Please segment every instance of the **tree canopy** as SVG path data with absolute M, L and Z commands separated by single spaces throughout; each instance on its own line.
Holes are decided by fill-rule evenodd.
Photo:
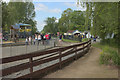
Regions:
M 81 31 L 84 31 L 85 29 L 85 25 L 84 27 L 85 21 L 85 17 L 84 12 L 80 11 L 73 11 L 71 8 L 67 8 L 69 9 L 64 10 L 62 14 L 61 13 L 61 17 L 58 21 L 58 23 L 54 21 L 57 19 L 54 17 L 50 18 L 49 16 L 47 19 L 46 21 L 45 19 L 46 24 L 43 30 L 45 32 L 58 33 L 56 32 L 64 33 L 68 31 L 69 30 L 77 30 L 77 29 Z
M 5 3 L 7 2 L 2 2 L 2 27 L 3 31 L 8 31 L 9 33 L 10 26 L 15 24 L 16 23 L 20 23 L 31 24 L 33 29 L 32 28 L 33 32 L 32 30 L 33 33 L 37 30 L 36 25 L 36 21 L 34 20 L 35 14 L 35 8 L 33 3 L 31 2 L 13 2 Z

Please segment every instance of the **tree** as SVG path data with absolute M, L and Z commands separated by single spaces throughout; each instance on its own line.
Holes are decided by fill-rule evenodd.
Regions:
M 4 4 L 2 1 L 2 26 L 3 30 L 8 31 L 9 31 L 11 25 L 14 25 L 16 23 L 24 23 L 31 24 L 32 25 L 32 29 L 34 29 L 33 31 L 35 34 L 34 30 L 35 32 L 37 28 L 36 27 L 36 21 L 34 19 L 35 15 L 35 11 L 34 4 L 31 2 L 9 2 L 8 4 L 4 2 Z
M 93 35 L 97 35 L 104 40 L 105 38 L 108 34 L 112 35 L 113 32 L 115 34 L 115 38 L 118 34 L 118 3 L 116 2 L 112 3 L 110 2 L 104 3 L 106 2 L 98 2 L 100 3 L 96 2 L 85 2 L 81 4 L 84 6 L 86 6 L 87 10 L 86 8 L 86 15 L 85 13 L 86 17 L 85 22 L 85 26 L 88 26 L 88 21 L 89 19 L 93 20 L 92 25 L 93 23 L 93 27 L 91 27 L 92 29 L 91 28 L 91 32 Z
M 73 11 L 73 10 L 69 8 L 65 10 L 62 14 L 61 18 L 59 20 L 59 26 L 58 27 L 60 32 L 63 33 L 68 31 L 69 30 L 77 30 L 77 29 L 81 31 L 85 31 L 84 30 L 85 19 L 84 12 L 80 11 Z
M 59 31 L 62 32 L 67 32 L 65 31 L 69 30 L 71 21 L 70 18 L 70 14 L 74 11 L 70 8 L 69 8 L 65 10 L 64 11 L 62 14 L 61 18 L 59 20 L 59 24 L 58 28 L 59 26 Z
M 118 3 L 113 3 L 107 2 L 109 3 L 95 3 L 94 16 L 94 24 L 93 28 L 94 26 L 97 31 L 96 34 L 99 35 L 102 39 L 106 39 L 105 38 L 109 33 L 111 35 L 113 33 L 116 35 L 118 35 L 118 29 L 117 31 L 118 25 L 118 5 L 117 7 Z
M 2 19 L 1 17 L 2 21 L 2 30 L 5 31 L 9 29 L 9 27 L 7 25 L 9 20 L 8 19 L 8 8 L 7 3 L 3 2 L 2 3 Z
M 45 20 L 46 24 L 44 27 L 44 32 L 46 33 L 50 32 L 48 33 L 57 33 L 58 29 L 57 25 L 58 27 L 58 23 L 56 22 L 56 18 L 54 17 L 51 18 L 49 17 Z
M 77 30 L 77 29 L 81 31 L 84 31 L 85 18 L 83 12 L 81 11 L 73 11 L 70 16 L 70 22 L 71 20 L 70 26 L 70 30 Z

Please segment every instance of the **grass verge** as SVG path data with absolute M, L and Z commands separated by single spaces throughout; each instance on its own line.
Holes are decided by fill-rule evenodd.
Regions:
M 80 41 L 73 40 L 67 39 L 62 39 L 62 41 L 74 43 L 79 43 Z M 89 41 L 87 40 L 89 39 L 85 38 L 81 40 L 83 41 L 81 42 L 84 42 Z
M 67 39 L 62 39 L 62 41 L 66 42 L 77 43 L 80 41 L 71 40 Z
M 120 65 L 120 55 L 118 53 L 118 48 L 112 47 L 106 44 L 94 43 L 96 44 L 92 44 L 92 46 L 102 49 L 102 52 L 100 54 L 100 59 L 99 57 L 100 64 L 109 64 L 112 65 L 110 64 L 116 65 Z

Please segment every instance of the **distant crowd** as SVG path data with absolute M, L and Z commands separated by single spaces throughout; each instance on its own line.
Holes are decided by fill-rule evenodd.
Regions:
M 45 44 L 49 44 L 49 40 L 51 39 L 51 35 L 47 33 L 45 35 L 43 34 L 36 34 L 33 36 L 26 37 L 26 41 L 25 39 L 26 45 L 31 44 L 31 45 L 34 44 L 32 45 L 38 44 L 39 46 L 40 43 L 44 45 Z

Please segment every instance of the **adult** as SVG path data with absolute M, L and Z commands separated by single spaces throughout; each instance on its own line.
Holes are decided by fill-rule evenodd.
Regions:
M 38 38 L 38 46 L 41 40 L 41 35 L 39 33 Z
M 46 33 L 45 37 L 46 39 L 47 44 L 49 44 L 49 34 Z
M 49 41 L 51 38 L 51 34 L 49 34 Z
M 45 35 L 41 34 L 41 39 L 43 46 L 44 44 L 44 36 Z
M 26 37 L 26 41 L 25 42 L 27 46 L 28 44 L 28 37 Z
M 33 37 L 29 36 L 29 44 L 33 45 L 32 44 L 32 38 Z
M 80 42 L 82 42 L 82 37 L 79 33 L 78 37 Z
M 35 44 L 38 39 L 38 37 L 36 33 L 35 36 Z
M 59 41 L 62 41 L 62 34 L 60 34 L 59 39 Z

